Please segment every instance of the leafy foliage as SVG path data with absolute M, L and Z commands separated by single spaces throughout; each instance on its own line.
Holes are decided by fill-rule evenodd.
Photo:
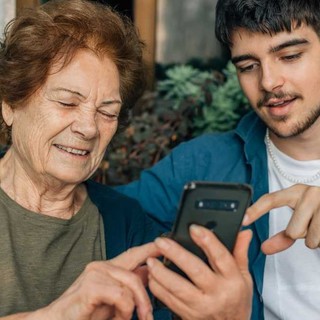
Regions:
M 164 93 L 164 99 L 172 101 L 172 109 L 178 110 L 184 101 L 192 100 L 193 101 L 203 102 L 205 98 L 203 94 L 203 85 L 210 83 L 216 89 L 215 80 L 212 74 L 206 71 L 201 72 L 201 71 L 189 65 L 183 65 L 179 66 L 176 66 L 166 72 L 167 79 L 160 81 L 158 85 L 158 89 L 160 93 Z
M 165 79 L 159 81 L 154 92 L 146 92 L 134 109 L 131 123 L 124 133 L 115 138 L 107 151 L 104 161 L 95 176 L 98 181 L 112 185 L 126 183 L 138 178 L 142 169 L 150 167 L 170 152 L 173 147 L 182 142 L 206 132 L 223 131 L 233 129 L 242 115 L 248 111 L 248 103 L 242 92 L 238 82 L 234 66 L 230 62 L 222 72 L 201 70 L 189 65 L 178 65 L 167 69 Z
M 222 73 L 201 71 L 189 66 L 177 66 L 167 72 L 168 79 L 159 83 L 158 90 L 161 92 L 165 92 L 164 99 L 172 101 L 172 108 L 178 110 L 186 103 L 192 105 L 196 112 L 191 124 L 193 131 L 193 135 L 196 136 L 206 132 L 225 131 L 232 129 L 240 118 L 248 109 L 248 103 L 242 92 L 238 82 L 235 68 L 230 61 Z

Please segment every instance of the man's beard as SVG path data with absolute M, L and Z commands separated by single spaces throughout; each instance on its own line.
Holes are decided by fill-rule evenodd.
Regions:
M 282 138 L 288 138 L 297 136 L 304 132 L 308 129 L 317 121 L 320 116 L 320 103 L 315 109 L 310 111 L 310 113 L 307 118 L 296 123 L 292 129 L 291 128 L 290 133 L 286 134 L 285 135 L 281 133 L 281 131 L 277 129 L 277 126 L 273 126 L 267 123 L 266 124 L 271 132 L 273 132 L 277 137 Z M 288 121 L 288 117 L 286 116 L 281 117 L 283 118 L 278 119 L 278 123 L 283 122 L 281 123 L 285 123 Z
M 304 132 L 308 129 L 316 122 L 320 115 L 320 104 L 315 108 L 311 110 L 306 119 L 296 123 L 292 129 L 290 133 L 284 135 L 280 130 L 278 130 L 276 125 L 273 126 L 266 121 L 262 118 L 262 119 L 270 130 L 272 132 L 279 138 L 288 138 L 297 136 Z M 258 101 L 257 106 L 258 110 L 266 106 L 269 100 L 273 98 L 280 99 L 304 99 L 300 94 L 293 92 L 285 92 L 281 91 L 276 93 L 265 92 L 264 97 Z M 279 117 L 276 121 L 277 123 L 281 123 L 285 124 L 289 120 L 289 116 L 283 115 L 285 116 Z

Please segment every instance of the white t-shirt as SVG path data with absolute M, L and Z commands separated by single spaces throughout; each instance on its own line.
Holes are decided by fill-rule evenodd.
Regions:
M 320 249 L 312 250 L 306 247 L 303 240 L 297 240 L 293 246 L 284 251 L 267 257 L 264 274 L 263 293 L 265 320 L 271 320 L 279 319 L 284 320 L 320 320 Z M 276 148 L 271 141 L 271 147 L 281 169 L 290 175 L 303 179 L 316 174 L 320 168 L 320 160 L 306 161 L 298 161 L 289 157 Z M 269 236 L 276 234 L 286 228 L 292 214 L 292 210 L 288 207 L 283 207 L 277 209 L 271 210 L 269 220 Z M 286 188 L 294 184 L 282 178 L 269 155 L 268 156 L 269 191 L 271 192 Z M 311 184 L 320 186 L 320 178 Z

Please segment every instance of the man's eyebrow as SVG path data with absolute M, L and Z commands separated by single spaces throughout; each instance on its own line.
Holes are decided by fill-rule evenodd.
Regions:
M 270 48 L 269 52 L 271 53 L 275 53 L 280 51 L 283 49 L 294 46 L 301 45 L 306 45 L 310 43 L 308 40 L 304 39 L 293 39 L 288 41 L 287 41 L 276 46 Z
M 293 39 L 288 41 L 287 41 L 276 46 L 272 47 L 269 49 L 269 53 L 275 53 L 280 51 L 286 48 L 301 45 L 307 45 L 311 43 L 308 40 L 304 39 Z M 249 60 L 257 60 L 257 59 L 254 55 L 250 54 L 246 54 L 242 55 L 236 56 L 231 59 L 232 63 L 235 64 L 242 61 Z
M 245 55 L 241 55 L 233 57 L 232 57 L 231 61 L 234 65 L 235 64 L 242 61 L 249 60 L 257 60 L 257 59 L 254 55 L 248 54 L 243 54 Z

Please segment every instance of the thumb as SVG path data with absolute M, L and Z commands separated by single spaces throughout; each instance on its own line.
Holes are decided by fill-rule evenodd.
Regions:
M 155 257 L 160 256 L 160 253 L 156 245 L 152 242 L 141 246 L 131 248 L 126 251 L 115 258 L 109 261 L 112 265 L 120 267 L 130 271 L 134 270 L 141 265 L 145 263 L 148 257 Z
M 294 244 L 295 240 L 289 237 L 285 234 L 285 230 L 283 230 L 270 238 L 263 243 L 261 247 L 261 250 L 267 255 L 269 255 L 277 253 L 285 250 L 292 246 Z

